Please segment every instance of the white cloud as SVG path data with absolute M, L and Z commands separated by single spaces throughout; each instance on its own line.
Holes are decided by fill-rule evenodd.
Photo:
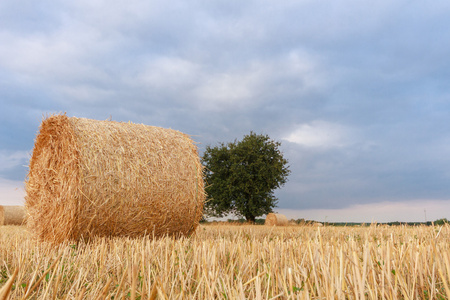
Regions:
M 179 92 L 182 89 L 190 88 L 196 81 L 200 75 L 201 67 L 192 61 L 186 60 L 179 57 L 162 56 L 160 57 L 153 58 L 143 64 L 143 68 L 139 73 L 138 78 L 129 78 L 127 84 L 137 86 L 138 88 L 157 89 L 165 89 L 169 91 Z
M 18 181 L 8 180 L 0 177 L 0 205 L 23 205 L 24 203 L 25 190 L 24 189 L 24 184 L 22 181 Z
M 2 172 L 13 169 L 14 168 L 20 166 L 24 166 L 28 161 L 30 157 L 30 154 L 26 151 L 14 151 L 0 150 L 0 172 Z
M 258 71 L 250 72 L 234 73 L 230 73 L 214 74 L 208 78 L 194 90 L 193 96 L 196 98 L 200 109 L 206 110 L 241 109 L 245 108 L 253 101 L 251 100 L 257 101 L 256 96 L 257 90 L 254 88 L 259 85 L 260 80 Z
M 282 97 L 294 93 L 297 97 L 305 92 L 324 86 L 324 78 L 317 58 L 304 51 L 297 49 L 269 59 L 261 60 L 251 60 L 239 66 L 239 68 L 233 68 L 224 72 L 217 73 L 204 69 L 199 79 L 199 83 L 193 91 L 192 97 L 198 104 L 200 109 L 206 110 L 219 111 L 223 110 L 256 109 L 264 103 L 280 101 Z
M 83 80 L 104 80 L 106 75 L 100 69 L 89 62 L 89 59 L 101 54 L 103 49 L 113 45 L 105 45 L 99 40 L 99 33 L 86 30 L 89 28 L 73 28 L 49 34 L 35 34 L 31 36 L 16 36 L 12 33 L 0 33 L 0 40 L 3 44 L 7 44 L 9 47 L 0 47 L 0 65 L 16 74 L 20 74 L 23 79 L 30 79 L 40 82 L 48 80 L 54 80 L 58 82 L 71 83 Z
M 322 70 L 322 66 L 320 62 L 320 58 L 317 56 L 302 50 L 303 49 L 295 49 L 290 52 L 279 64 L 278 68 L 278 72 L 280 72 L 280 75 L 284 74 L 283 78 L 284 77 L 300 80 L 302 84 L 301 88 L 305 90 L 323 88 L 325 88 L 326 84 L 325 72 Z
M 345 126 L 335 123 L 320 120 L 316 120 L 309 123 L 301 124 L 290 133 L 286 135 L 283 139 L 290 142 L 295 143 L 304 147 L 321 149 L 336 148 L 340 148 L 346 146 L 351 142 L 351 130 Z

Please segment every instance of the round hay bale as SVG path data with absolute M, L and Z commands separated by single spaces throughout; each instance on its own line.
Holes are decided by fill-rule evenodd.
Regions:
M 265 221 L 265 225 L 272 226 L 284 226 L 288 225 L 288 221 L 287 217 L 281 214 L 269 213 L 266 218 Z
M 0 225 L 22 225 L 24 224 L 25 216 L 25 207 L 21 206 L 0 206 Z
M 25 202 L 28 213 L 28 227 L 38 238 L 55 243 L 97 236 L 121 236 L 134 237 L 148 235 L 157 237 L 165 235 L 175 236 L 188 235 L 196 229 L 202 216 L 205 196 L 203 178 L 203 170 L 196 146 L 189 136 L 178 131 L 139 124 L 94 120 L 56 115 L 43 120 L 36 139 L 25 185 L 26 193 Z

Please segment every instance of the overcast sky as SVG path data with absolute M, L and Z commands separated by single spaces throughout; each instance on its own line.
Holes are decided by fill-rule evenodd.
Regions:
M 316 0 L 180 1 L 108 1 L 86 0 L 63 2 L 58 1 L 2 0 L 0 9 L 0 204 L 23 204 L 23 184 L 35 137 L 43 115 L 64 111 L 70 116 L 133 122 L 176 129 L 191 135 L 203 152 L 205 146 L 240 139 L 251 131 L 266 134 L 280 143 L 292 170 L 288 183 L 276 193 L 279 199 L 278 210 L 290 217 L 334 221 L 426 221 L 450 216 L 450 1 L 326 1 Z

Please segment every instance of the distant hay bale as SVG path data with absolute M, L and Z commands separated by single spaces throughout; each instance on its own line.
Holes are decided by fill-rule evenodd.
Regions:
M 40 239 L 55 243 L 97 236 L 117 236 L 138 237 L 146 234 L 157 237 L 165 235 L 175 236 L 188 235 L 196 229 L 202 216 L 205 196 L 201 165 L 196 146 L 189 136 L 178 131 L 145 125 L 110 121 L 101 121 L 56 115 L 43 120 L 35 142 L 26 183 L 26 206 L 28 213 L 27 223 L 31 231 Z
M 0 206 L 0 225 L 22 225 L 24 224 L 25 216 L 25 207 L 21 206 Z
M 265 223 L 265 225 L 272 226 L 284 226 L 288 225 L 288 221 L 287 217 L 281 214 L 269 213 L 266 218 Z

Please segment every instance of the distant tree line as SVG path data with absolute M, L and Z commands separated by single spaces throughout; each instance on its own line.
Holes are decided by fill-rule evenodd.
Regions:
M 400 222 L 398 221 L 381 223 L 377 223 L 378 225 L 401 226 L 399 225 L 415 226 L 419 226 L 424 225 L 428 226 L 449 224 L 450 222 L 446 218 L 442 218 L 434 221 L 422 222 Z M 323 224 L 326 226 L 346 226 L 350 227 L 355 226 L 370 226 L 372 223 L 347 222 L 324 222 Z M 304 225 L 310 225 L 319 222 L 314 220 L 306 220 L 301 218 L 299 219 L 292 219 L 288 222 L 291 224 Z M 243 224 L 249 222 L 244 218 L 240 218 L 238 219 L 227 219 L 226 223 L 227 222 L 232 224 L 234 223 Z M 264 225 L 266 219 L 260 218 L 256 218 L 254 224 L 257 225 Z M 208 221 L 204 217 L 200 223 L 212 223 L 215 221 Z

